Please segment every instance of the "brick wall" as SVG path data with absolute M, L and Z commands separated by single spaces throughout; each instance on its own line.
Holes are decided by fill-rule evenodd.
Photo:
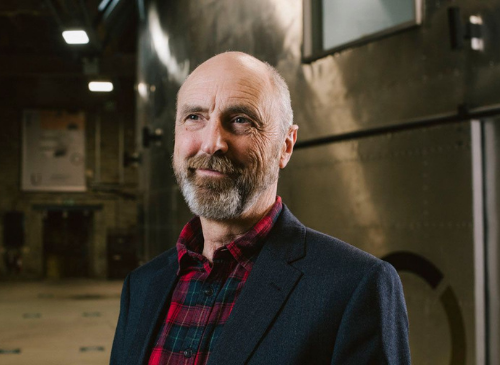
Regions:
M 122 129 L 124 138 L 124 150 L 131 151 L 135 150 L 134 112 L 133 103 L 126 109 L 121 109 L 113 103 L 108 103 L 106 107 L 82 109 L 86 114 L 86 176 L 88 191 L 84 193 L 64 193 L 24 192 L 20 189 L 22 146 L 21 126 L 23 109 L 37 109 L 30 106 L 15 105 L 11 107 L 0 104 L 0 214 L 2 218 L 5 212 L 13 210 L 25 212 L 25 224 L 26 242 L 23 248 L 23 277 L 39 277 L 43 276 L 42 267 L 43 253 L 41 238 L 43 227 L 43 210 L 33 208 L 35 206 L 46 205 L 66 207 L 73 206 L 102 206 L 101 210 L 94 216 L 95 225 L 91 244 L 94 248 L 91 266 L 91 277 L 106 277 L 106 230 L 136 231 L 137 223 L 137 170 L 132 167 L 124 168 L 121 175 L 119 169 L 119 136 Z M 7 275 L 3 257 L 6 250 L 3 240 L 3 220 L 0 220 L 0 278 Z M 100 159 L 96 162 L 96 126 L 100 120 Z M 59 109 L 49 105 L 48 109 Z

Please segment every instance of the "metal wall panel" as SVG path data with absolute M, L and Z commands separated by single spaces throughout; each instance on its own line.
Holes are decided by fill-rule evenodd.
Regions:
M 396 252 L 427 261 L 440 270 L 443 275 L 435 288 L 425 281 L 419 268 L 412 272 L 405 271 L 401 274 L 410 316 L 412 359 L 414 364 L 475 364 L 475 270 L 473 244 L 472 189 L 470 130 L 468 122 L 453 125 L 380 136 L 301 150 L 295 152 L 289 169 L 284 170 L 281 177 L 283 183 L 280 194 L 300 220 L 310 227 L 340 238 L 377 256 L 383 258 Z M 457 322 L 458 326 L 449 326 L 449 314 Z M 458 314 L 453 309 L 454 304 L 459 306 Z
M 142 149 L 141 185 L 144 194 L 146 245 L 144 255 L 147 260 L 173 245 L 189 213 L 175 185 L 170 165 L 170 157 L 172 150 L 176 92 L 184 79 L 197 65 L 215 54 L 229 50 L 246 51 L 276 66 L 289 83 L 300 141 L 352 131 L 365 130 L 444 113 L 454 113 L 461 103 L 476 108 L 500 103 L 500 34 L 500 0 L 425 1 L 423 25 L 304 65 L 301 61 L 302 29 L 302 0 L 256 0 L 250 1 L 216 0 L 138 0 L 141 17 L 139 45 L 137 128 L 140 136 L 143 127 L 163 130 L 162 142 Z M 471 150 L 471 128 L 467 122 L 451 125 L 370 137 L 336 144 L 297 150 L 280 180 L 280 191 L 285 201 L 306 224 L 341 238 L 380 257 L 403 252 L 415 260 L 423 259 L 441 274 L 428 281 L 411 271 L 401 272 L 409 308 L 413 359 L 414 364 L 482 364 L 481 350 L 476 347 L 477 313 L 483 308 L 476 308 L 478 263 L 474 259 L 473 188 Z M 470 15 L 481 15 L 484 23 L 485 52 L 450 49 L 447 10 L 450 5 L 461 7 L 464 19 Z

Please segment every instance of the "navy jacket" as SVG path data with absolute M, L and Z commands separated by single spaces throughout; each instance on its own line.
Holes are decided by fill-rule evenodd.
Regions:
M 305 227 L 285 207 L 271 231 L 209 360 L 208 365 L 270 364 L 275 365 L 353 364 L 409 364 L 408 325 L 406 309 L 400 279 L 392 266 L 356 248 L 336 239 Z M 171 293 L 176 283 L 177 253 L 174 247 L 131 273 L 125 280 L 122 293 L 120 313 L 111 355 L 111 365 L 133 365 L 146 364 L 157 333 L 167 311 Z

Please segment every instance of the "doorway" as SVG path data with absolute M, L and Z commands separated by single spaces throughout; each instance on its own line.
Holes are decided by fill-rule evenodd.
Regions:
M 84 278 L 89 277 L 89 251 L 92 228 L 93 228 L 93 212 L 88 210 L 50 210 L 44 212 L 43 227 L 43 263 L 44 277 L 50 279 L 73 278 Z

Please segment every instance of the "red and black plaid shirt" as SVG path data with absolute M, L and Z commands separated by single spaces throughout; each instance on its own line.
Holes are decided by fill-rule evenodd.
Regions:
M 178 280 L 166 317 L 159 332 L 149 360 L 149 365 L 206 364 L 209 357 L 247 279 L 265 238 L 282 210 L 282 199 L 278 196 L 271 210 L 243 236 L 214 252 L 213 265 L 201 254 L 203 249 L 203 235 L 199 218 L 195 217 L 183 228 L 177 243 L 178 259 L 179 263 Z

